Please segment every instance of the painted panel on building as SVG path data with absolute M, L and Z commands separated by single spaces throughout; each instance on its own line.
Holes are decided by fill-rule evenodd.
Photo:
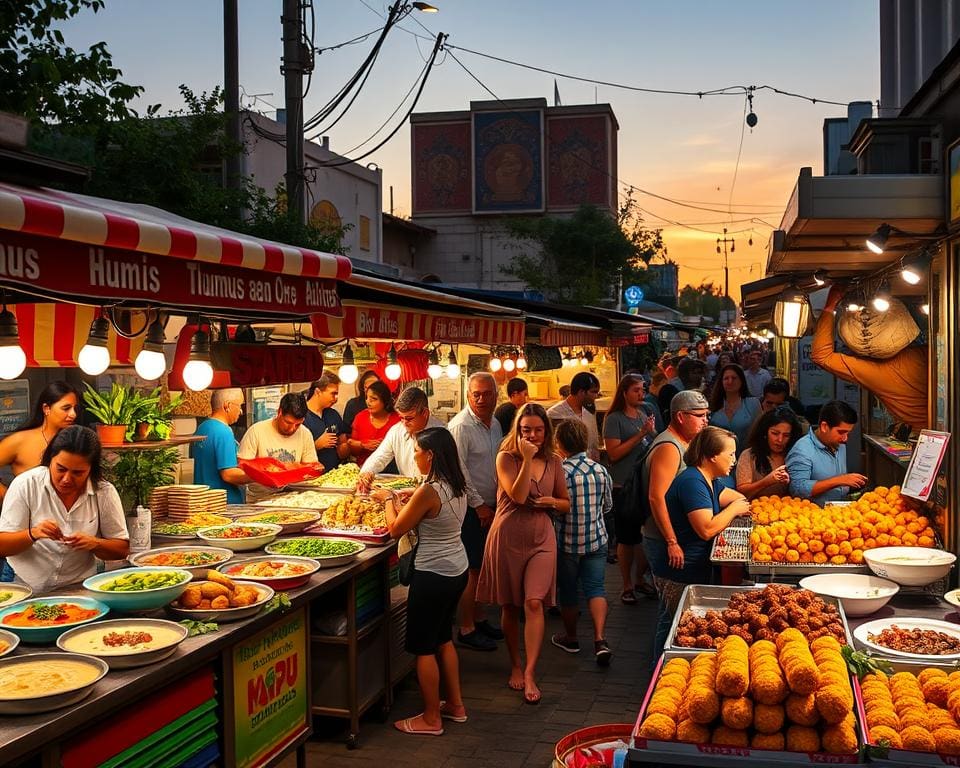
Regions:
M 371 246 L 371 221 L 369 217 L 360 215 L 359 220 L 359 247 L 363 250 L 369 251 Z
M 548 158 L 547 201 L 548 208 L 577 207 L 582 204 L 590 204 L 602 207 L 612 207 L 610 197 L 610 167 L 608 129 L 608 119 L 601 115 L 583 117 L 563 117 L 549 118 L 547 122 L 547 154 Z
M 515 111 L 473 113 L 474 195 L 474 213 L 505 213 L 538 212 L 544 210 L 543 117 L 542 110 L 521 110 Z
M 413 142 L 413 214 L 470 212 L 471 207 L 470 125 L 467 121 L 460 123 L 424 124 L 412 124 Z

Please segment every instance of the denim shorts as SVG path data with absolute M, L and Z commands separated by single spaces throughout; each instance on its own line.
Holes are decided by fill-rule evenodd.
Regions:
M 579 582 L 586 598 L 605 597 L 606 592 L 604 583 L 607 552 L 607 546 L 595 552 L 586 554 L 572 554 L 558 551 L 557 572 L 558 602 L 561 607 L 575 607 L 578 603 L 577 583 Z

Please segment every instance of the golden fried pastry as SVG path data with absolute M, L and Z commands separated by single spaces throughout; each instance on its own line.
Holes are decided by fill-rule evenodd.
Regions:
M 209 599 L 211 600 L 219 596 L 227 596 L 231 593 L 224 585 L 211 581 L 201 582 L 201 590 L 203 598 Z
M 926 709 L 926 704 L 923 698 L 919 696 L 893 696 L 894 707 L 901 718 L 905 712 L 915 709 L 925 711 Z
M 941 727 L 933 731 L 933 735 L 936 746 L 936 753 L 958 756 L 956 755 L 960 755 L 960 728 L 954 727 Z
M 755 704 L 753 725 L 756 731 L 767 734 L 777 733 L 781 731 L 784 725 L 785 719 L 785 709 L 783 705 L 779 704 L 770 705 L 764 704 Z
M 230 607 L 230 603 L 229 598 L 225 595 L 219 595 L 211 600 L 211 609 L 225 609 Z
M 259 598 L 259 594 L 254 588 L 246 587 L 239 587 L 231 598 L 231 605 L 234 607 L 241 607 L 253 605 Z
M 641 725 L 638 734 L 643 737 L 656 740 L 669 741 L 673 740 L 676 734 L 676 724 L 672 718 L 666 715 L 658 713 L 654 713 L 646 717 Z
M 813 693 L 805 695 L 790 693 L 785 701 L 785 710 L 787 718 L 790 722 L 800 726 L 811 726 L 816 725 L 819 721 L 819 713 L 816 708 L 815 697 Z
M 215 582 L 226 587 L 229 592 L 232 592 L 237 588 L 233 580 L 224 574 L 216 570 L 208 570 L 206 578 L 209 581 Z
M 792 725 L 787 729 L 785 745 L 787 751 L 806 752 L 815 752 L 820 751 L 821 744 L 819 734 L 815 728 L 798 725 Z
M 712 734 L 711 743 L 717 745 L 721 745 L 741 747 L 749 747 L 749 738 L 747 732 L 743 730 L 732 729 L 722 725 L 715 728 Z
M 676 740 L 681 742 L 703 744 L 709 743 L 711 735 L 709 727 L 695 722 L 687 718 L 679 723 L 676 730 Z
M 206 610 L 211 608 L 211 600 L 207 598 L 203 598 L 198 605 L 197 608 L 202 610 Z
M 691 668 L 690 660 L 682 657 L 676 657 L 666 661 L 663 668 L 663 672 L 664 674 L 675 671 L 688 676 Z
M 754 713 L 754 706 L 752 701 L 746 697 L 740 697 L 736 698 L 724 698 L 721 705 L 721 718 L 724 724 L 730 728 L 738 730 L 742 730 L 748 728 L 753 723 Z
M 849 689 L 845 689 L 839 685 L 832 684 L 826 686 L 822 686 L 816 691 L 815 696 L 816 707 L 822 718 L 828 724 L 840 723 L 846 716 L 852 712 L 854 701 L 852 693 Z
M 889 681 L 891 686 L 905 682 L 910 683 L 919 684 L 916 676 L 912 672 L 902 671 L 896 673 L 889 677 Z
M 179 601 L 180 606 L 187 609 L 193 609 L 198 607 L 203 597 L 200 586 L 196 584 L 190 584 L 180 596 Z
M 754 734 L 750 744 L 751 748 L 758 749 L 764 749 L 780 751 L 784 750 L 785 741 L 783 733 L 758 733 Z
M 673 720 L 677 721 L 681 701 L 680 697 L 665 696 L 664 693 L 674 693 L 670 690 L 654 693 L 648 705 L 647 714 L 651 714 L 658 713 L 667 715 Z
M 857 752 L 859 745 L 851 714 L 851 718 L 839 723 L 826 726 L 822 733 L 822 747 L 824 751 L 835 754 L 852 754 Z
M 879 725 L 869 728 L 869 739 L 871 744 L 882 746 L 887 746 L 891 748 L 899 749 L 903 748 L 902 740 L 898 731 L 888 726 Z
M 791 627 L 789 627 L 781 631 L 776 640 L 776 644 L 778 652 L 782 652 L 784 646 L 790 642 L 800 642 L 807 646 L 807 640 L 803 633 L 796 629 Z
M 826 636 L 822 636 L 817 638 L 810 643 L 811 652 L 815 654 L 821 650 L 831 650 L 839 654 L 841 650 L 841 646 L 838 640 L 830 634 Z
M 949 712 L 934 705 L 928 703 L 928 724 L 926 727 L 932 732 L 938 728 L 943 727 L 950 727 L 955 728 L 959 727 Z
M 656 685 L 657 690 L 664 689 L 675 689 L 682 693 L 685 689 L 688 683 L 688 678 L 680 673 L 674 672 L 662 674 Z
M 924 698 L 927 702 L 936 704 L 938 706 L 943 707 L 947 707 L 947 701 L 950 691 L 950 684 L 948 679 L 945 675 L 942 677 L 932 676 L 927 678 L 921 685 Z
M 944 670 L 933 668 L 925 668 L 916 676 L 922 688 L 929 680 L 936 678 L 942 678 L 949 681 L 948 675 Z
M 911 708 L 899 715 L 902 730 L 912 726 L 918 726 L 930 731 L 931 721 L 927 712 L 915 708 Z
M 880 707 L 867 710 L 867 722 L 870 727 L 881 726 L 889 727 L 899 731 L 901 724 L 899 718 L 893 710 L 885 707 Z
M 931 733 L 925 728 L 921 726 L 910 726 L 904 728 L 900 734 L 904 749 L 917 751 L 932 752 L 936 751 L 936 743 Z
M 721 706 L 720 697 L 714 690 L 702 686 L 687 690 L 686 700 L 687 710 L 691 720 L 699 724 L 707 725 L 713 722 L 720 713 Z

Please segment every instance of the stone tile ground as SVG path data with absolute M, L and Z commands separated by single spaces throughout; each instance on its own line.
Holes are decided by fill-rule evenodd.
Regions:
M 606 582 L 610 607 L 607 637 L 614 655 L 610 668 L 600 669 L 594 661 L 588 615 L 584 607 L 579 630 L 582 651 L 576 655 L 565 653 L 549 644 L 549 635 L 562 629 L 559 617 L 548 617 L 546 642 L 539 666 L 543 699 L 539 706 L 524 705 L 521 694 L 510 690 L 506 684 L 509 668 L 507 652 L 502 646 L 494 654 L 460 650 L 464 696 L 470 719 L 466 724 L 446 723 L 443 737 L 414 737 L 394 730 L 392 721 L 420 712 L 420 699 L 413 674 L 397 687 L 395 702 L 387 720 L 382 723 L 376 707 L 361 722 L 359 749 L 346 749 L 344 721 L 317 719 L 317 735 L 307 746 L 307 765 L 328 768 L 363 766 L 410 768 L 549 768 L 557 741 L 569 732 L 589 725 L 635 721 L 648 680 L 657 602 L 641 598 L 635 606 L 624 606 L 619 599 L 620 578 L 616 566 L 608 566 Z M 292 756 L 282 763 L 283 768 L 295 768 Z

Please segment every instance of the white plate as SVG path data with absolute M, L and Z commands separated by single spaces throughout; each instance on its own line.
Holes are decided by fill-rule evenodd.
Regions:
M 861 644 L 883 655 L 930 661 L 951 661 L 960 660 L 960 651 L 952 654 L 918 654 L 895 650 L 876 643 L 868 639 L 869 634 L 877 635 L 883 630 L 895 625 L 904 630 L 917 629 L 942 632 L 960 640 L 960 625 L 937 620 L 904 616 L 905 617 L 878 619 L 858 626 L 854 631 L 854 638 Z
M 0 602 L 0 607 L 4 607 L 27 599 L 32 596 L 33 591 L 29 586 L 11 582 L 0 583 L 0 594 L 10 592 L 12 596 Z
M 954 589 L 944 594 L 944 598 L 947 602 L 956 607 L 960 607 L 960 589 Z

